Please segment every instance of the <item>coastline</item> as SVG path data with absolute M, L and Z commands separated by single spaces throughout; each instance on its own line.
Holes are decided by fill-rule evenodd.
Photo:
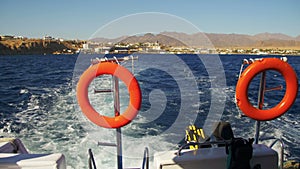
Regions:
M 169 46 L 167 47 L 163 45 L 156 43 L 150 43 L 150 45 L 146 47 L 141 47 L 145 44 L 140 43 L 140 46 L 136 45 L 126 44 L 121 45 L 117 44 L 93 43 L 83 40 L 73 40 L 51 39 L 11 39 L 5 40 L 1 39 L 0 42 L 0 55 L 37 55 L 60 54 L 76 54 L 80 53 L 89 54 L 131 54 L 135 53 L 140 54 L 208 54 L 231 55 L 278 55 L 287 56 L 291 55 L 296 56 L 300 56 L 300 48 L 296 47 L 290 47 L 288 46 L 280 47 L 222 47 L 218 48 L 218 47 L 211 49 L 212 48 L 191 47 L 181 46 L 177 47 Z
M 10 39 L 8 40 L 0 40 L 0 55 L 36 55 L 57 54 L 72 54 L 76 53 L 78 49 L 82 48 L 82 43 L 83 45 L 84 41 L 71 40 L 61 41 L 63 40 L 58 40 L 36 39 Z

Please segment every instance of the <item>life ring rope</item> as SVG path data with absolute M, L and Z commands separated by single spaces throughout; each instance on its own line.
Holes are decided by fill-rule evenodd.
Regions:
M 110 62 L 100 62 L 100 63 L 93 65 L 86 70 L 81 76 L 78 82 L 77 87 L 77 97 L 78 103 L 81 109 L 84 114 L 90 121 L 99 126 L 107 128 L 119 128 L 128 124 L 135 118 L 140 108 L 141 104 L 141 91 L 138 83 L 135 77 L 124 67 L 118 64 Z M 123 81 L 123 82 L 127 87 L 130 99 L 129 100 L 129 104 L 126 110 L 118 116 L 113 117 L 105 116 L 100 114 L 94 109 L 90 103 L 88 96 L 88 88 L 93 79 L 104 74 L 112 75 L 118 78 Z
M 241 74 L 236 86 L 236 101 L 238 106 L 243 113 L 247 116 L 253 119 L 261 121 L 271 120 L 276 118 L 284 114 L 293 104 L 297 96 L 298 90 L 298 81 L 296 73 L 293 69 L 288 63 L 283 60 L 276 58 L 263 58 L 252 62 Z M 281 101 L 277 105 L 272 108 L 264 110 L 259 109 L 253 106 L 250 102 L 248 96 L 248 90 L 250 83 L 256 75 L 263 72 L 269 70 L 274 70 L 278 72 L 282 75 L 285 80 L 286 84 L 286 89 L 285 94 Z

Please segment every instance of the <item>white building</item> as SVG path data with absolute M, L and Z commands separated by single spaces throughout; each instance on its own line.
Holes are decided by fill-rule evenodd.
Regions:
M 88 50 L 89 48 L 89 44 L 83 44 L 83 48 L 84 50 Z

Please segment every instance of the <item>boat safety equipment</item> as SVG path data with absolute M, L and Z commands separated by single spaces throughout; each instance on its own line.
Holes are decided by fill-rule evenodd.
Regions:
M 256 120 L 262 121 L 271 120 L 276 118 L 282 115 L 291 107 L 295 100 L 297 96 L 298 88 L 298 82 L 296 74 L 292 67 L 288 63 L 276 58 L 264 58 L 250 64 L 242 73 L 236 87 L 236 98 L 237 104 L 243 113 L 249 117 Z M 274 70 L 279 72 L 284 77 L 286 84 L 286 89 L 285 94 L 281 101 L 274 107 L 269 109 L 263 110 L 257 108 L 253 106 L 250 102 L 248 98 L 248 88 L 250 83 L 254 77 L 258 74 L 268 70 Z
M 119 128 L 126 125 L 132 121 L 136 116 L 140 108 L 141 104 L 141 91 L 138 83 L 135 77 L 131 74 L 129 70 L 122 66 L 114 63 L 108 62 L 103 62 L 94 65 L 88 68 L 82 75 L 79 80 L 77 87 L 77 99 L 82 111 L 88 119 L 97 125 L 102 127 L 109 128 Z M 91 105 L 89 101 L 88 94 L 88 88 L 93 79 L 104 74 L 112 75 L 122 80 L 127 87 L 130 98 L 129 100 L 129 104 L 125 112 L 118 115 L 114 117 L 105 116 L 98 113 Z
M 199 128 L 194 125 L 189 125 L 186 130 L 185 141 L 188 143 L 192 142 L 197 143 L 204 142 L 206 139 L 206 137 L 202 128 Z M 197 145 L 190 145 L 189 148 L 193 150 L 197 149 L 200 147 Z

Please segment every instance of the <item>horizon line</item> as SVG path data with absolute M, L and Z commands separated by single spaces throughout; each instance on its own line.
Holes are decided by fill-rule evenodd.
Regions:
M 277 34 L 287 36 L 291 38 L 296 38 L 300 37 L 300 32 L 298 35 L 294 36 L 289 35 L 284 33 L 276 32 L 263 32 L 254 34 L 238 33 L 229 33 L 211 32 L 201 32 L 191 33 L 172 31 L 161 31 L 163 32 L 156 33 L 150 32 L 141 34 L 133 35 L 122 35 L 118 37 L 95 37 L 91 39 L 99 38 L 110 39 L 115 39 L 123 37 L 138 36 L 143 36 L 146 34 L 151 34 L 156 35 L 166 33 L 180 33 L 188 35 L 193 35 L 201 33 L 204 34 L 212 34 L 229 35 L 241 35 L 254 36 L 262 34 L 268 34 L 275 35 Z M 3 34 L 0 34 L 0 36 L 5 36 L 22 37 L 32 39 L 40 39 L 44 38 L 48 36 L 56 39 L 73 40 L 92 40 L 90 39 L 70 38 L 66 38 L 57 36 L 57 37 L 46 34 L 44 36 L 40 37 L 32 37 L 24 35 Z

